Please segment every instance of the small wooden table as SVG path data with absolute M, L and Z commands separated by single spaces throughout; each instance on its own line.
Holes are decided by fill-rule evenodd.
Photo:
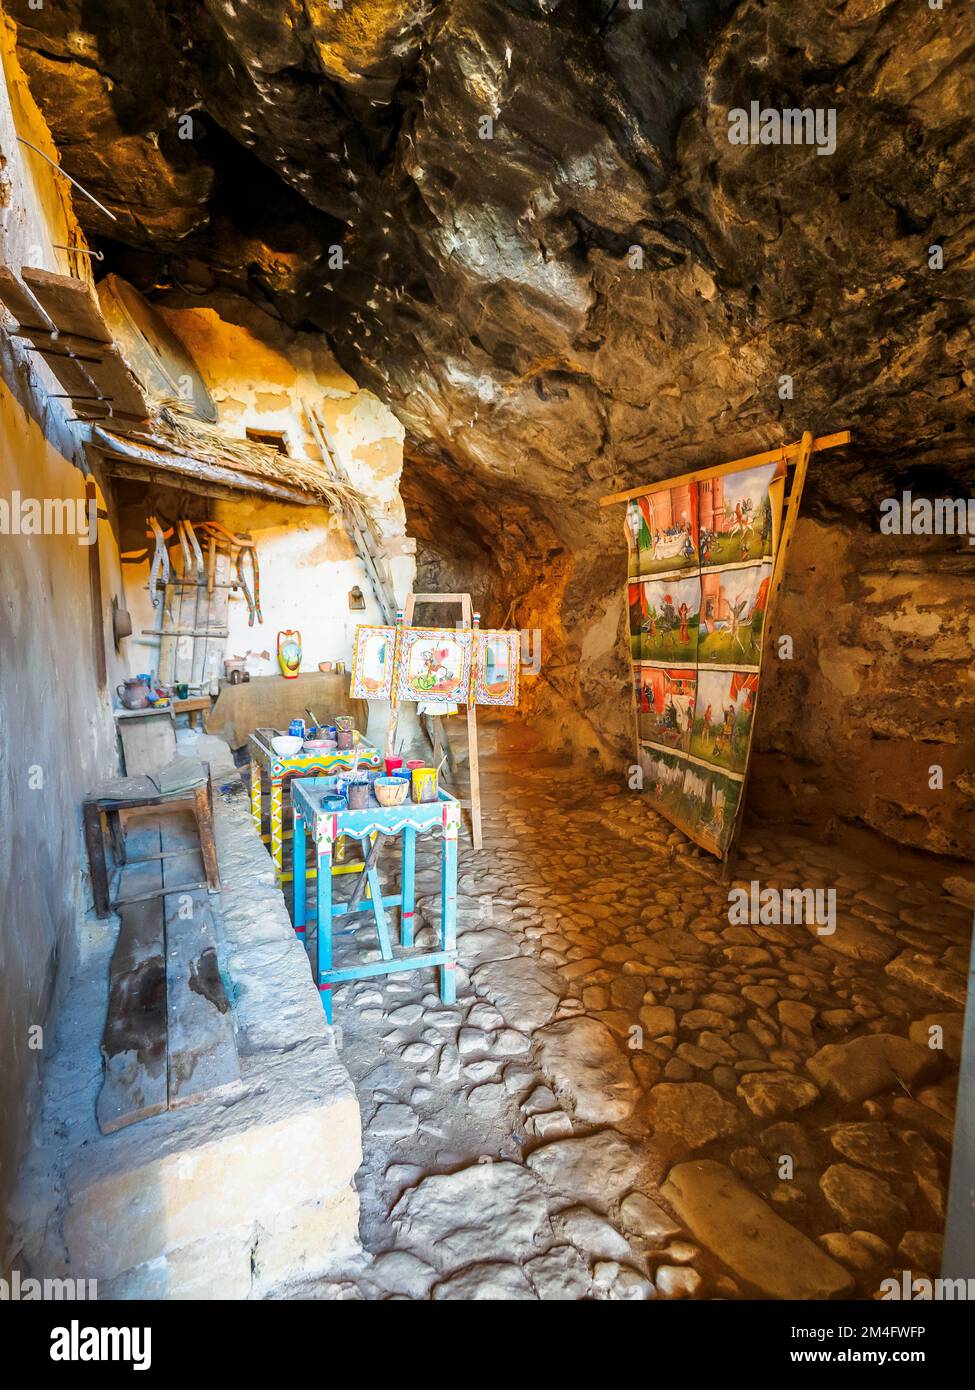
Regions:
M 265 781 L 269 787 L 270 805 L 270 852 L 279 884 L 290 881 L 291 875 L 283 872 L 283 829 L 282 790 L 284 782 L 297 776 L 306 777 L 314 773 L 331 774 L 352 769 L 358 750 L 358 767 L 364 770 L 382 767 L 382 756 L 379 750 L 355 732 L 356 748 L 347 751 L 301 752 L 290 757 L 283 757 L 272 750 L 271 739 L 282 730 L 262 728 L 249 735 L 248 746 L 251 763 L 251 804 L 253 821 L 262 839 L 269 840 L 263 835 L 262 798 Z
M 120 811 L 155 809 L 161 810 L 190 809 L 195 815 L 207 882 L 171 886 L 158 892 L 173 893 L 207 887 L 210 892 L 220 891 L 220 883 L 213 829 L 211 776 L 207 767 L 206 781 L 190 789 L 162 794 L 148 776 L 132 777 L 113 784 L 122 795 L 107 795 L 98 788 L 83 800 L 83 822 L 90 867 L 96 915 L 100 918 L 108 916 L 113 908 L 133 899 L 111 901 L 101 816 L 107 815 L 116 860 L 120 866 L 127 862 L 119 817 Z
M 370 806 L 364 811 L 329 811 L 322 802 L 336 793 L 337 777 L 293 779 L 291 786 L 294 827 L 294 866 L 293 903 L 295 932 L 304 936 L 307 914 L 306 836 L 309 831 L 316 849 L 317 867 L 316 892 L 317 919 L 315 975 L 328 1022 L 332 1022 L 332 985 L 339 982 L 434 966 L 440 968 L 440 998 L 446 1004 L 456 1003 L 456 913 L 458 832 L 461 819 L 461 803 L 441 789 L 435 802 L 416 804 L 409 801 L 398 807 L 382 808 L 370 792 Z M 442 836 L 440 948 L 434 951 L 412 950 L 414 936 L 416 836 L 431 831 Z M 335 919 L 366 911 L 373 912 L 381 959 L 340 968 L 333 967 L 332 923 Z M 365 875 L 372 897 L 359 905 L 356 895 L 348 902 L 333 902 L 332 854 L 341 835 L 359 839 L 366 859 Z M 403 834 L 401 893 L 383 897 L 374 855 L 370 860 L 370 837 Z M 400 907 L 400 955 L 394 955 L 386 917 L 386 908 Z
M 184 699 L 176 698 L 172 700 L 172 707 L 174 714 L 186 713 L 188 717 L 188 724 L 191 729 L 196 729 L 197 717 L 198 713 L 208 714 L 211 708 L 211 700 L 208 696 L 191 696 Z

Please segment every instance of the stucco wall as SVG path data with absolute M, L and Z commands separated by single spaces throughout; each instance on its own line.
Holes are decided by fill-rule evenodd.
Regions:
M 3 1258 L 7 1198 L 38 1094 L 37 1080 L 54 1004 L 67 979 L 77 947 L 76 925 L 82 905 L 80 800 L 91 783 L 116 770 L 115 739 L 107 693 L 98 691 L 94 672 L 88 548 L 73 535 L 14 535 L 0 535 L 0 1025 L 0 1265 Z M 45 162 L 16 143 L 16 131 L 55 154 L 12 55 L 9 26 L 0 16 L 0 225 L 0 261 L 18 270 L 26 264 L 65 273 L 75 269 L 53 243 L 70 241 L 77 231 L 65 186 Z M 25 499 L 81 499 L 85 478 L 72 461 L 79 445 L 61 402 L 47 398 L 47 390 L 58 390 L 46 369 L 3 331 L 0 335 L 0 496 L 10 504 L 16 491 Z M 103 606 L 122 591 L 117 549 L 108 522 L 98 526 Z M 106 636 L 108 683 L 119 678 L 111 638 Z
M 189 348 L 217 405 L 221 428 L 241 439 L 247 428 L 285 432 L 292 455 L 318 459 L 317 448 L 304 420 L 303 399 L 322 415 L 350 479 L 366 498 L 388 548 L 395 594 L 401 602 L 412 586 L 415 565 L 398 488 L 402 464 L 403 427 L 375 396 L 363 391 L 340 369 L 317 337 L 291 332 L 236 296 L 220 296 L 211 307 L 161 310 L 169 325 Z M 250 627 L 244 595 L 231 594 L 223 655 L 269 652 L 266 663 L 256 656 L 247 663 L 256 674 L 276 672 L 275 646 L 278 630 L 299 629 L 303 642 L 303 670 L 315 670 L 320 660 L 351 660 L 355 624 L 382 620 L 365 572 L 340 516 L 323 507 L 302 507 L 242 496 L 239 500 L 186 499 L 192 515 L 206 515 L 236 532 L 248 532 L 259 546 L 263 624 Z M 157 624 L 147 591 L 148 563 L 125 566 L 136 634 Z M 157 670 L 159 644 L 155 638 L 134 636 L 129 646 L 134 670 Z M 124 549 L 139 546 L 143 519 L 130 507 Z M 347 594 L 358 585 L 367 603 L 365 611 L 350 611 Z

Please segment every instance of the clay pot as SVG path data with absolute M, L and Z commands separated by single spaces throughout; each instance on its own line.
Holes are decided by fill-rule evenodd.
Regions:
M 128 679 L 117 687 L 117 694 L 123 707 L 130 710 L 136 710 L 148 708 L 150 703 L 150 690 L 146 681 L 142 676 Z

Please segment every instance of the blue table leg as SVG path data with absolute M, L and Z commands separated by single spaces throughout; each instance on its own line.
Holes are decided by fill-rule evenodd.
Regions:
M 306 894 L 306 834 L 304 817 L 296 808 L 293 813 L 293 912 L 295 933 L 304 935 L 307 915 Z
M 317 980 L 327 1022 L 332 1023 L 332 985 L 324 979 L 332 966 L 332 926 L 333 922 L 332 903 L 332 844 L 329 839 L 319 844 L 316 887 L 317 893 L 317 931 L 316 936 Z
M 393 953 L 386 917 L 378 871 L 378 867 L 375 862 L 366 872 L 367 883 L 370 893 L 379 946 L 382 959 L 387 961 L 392 959 Z M 364 857 L 367 859 L 371 847 L 370 839 L 367 835 L 360 841 Z
M 441 949 L 455 951 L 456 945 L 457 844 L 456 829 L 453 834 L 448 834 L 445 826 L 442 851 L 441 891 L 442 895 L 441 934 Z M 454 1004 L 456 1000 L 456 976 L 455 965 L 452 961 L 440 966 L 441 999 L 444 1004 Z
M 400 946 L 412 947 L 414 943 L 415 879 L 415 865 L 417 832 L 414 827 L 406 826 L 403 833 L 401 905 Z

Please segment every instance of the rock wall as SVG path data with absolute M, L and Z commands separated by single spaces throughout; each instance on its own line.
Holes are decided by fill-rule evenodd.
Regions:
M 975 859 L 975 776 L 973 770 L 975 707 L 975 622 L 971 550 L 963 539 L 880 536 L 864 528 L 827 526 L 809 519 L 801 523 L 790 556 L 787 583 L 772 632 L 793 637 L 794 658 L 770 661 L 768 684 L 761 698 L 750 805 L 760 813 L 836 831 L 839 820 L 863 825 L 904 845 L 967 859 Z
M 874 526 L 880 501 L 906 484 L 929 495 L 967 496 L 975 477 L 971 401 L 975 26 L 970 7 L 875 0 L 663 0 L 637 8 L 611 0 L 468 0 L 404 7 L 363 0 L 347 11 L 289 0 L 269 15 L 255 6 L 121 0 L 110 16 L 77 0 L 38 11 L 12 0 L 23 61 L 72 171 L 117 215 L 114 223 L 89 204 L 84 213 L 112 265 L 159 302 L 232 290 L 269 306 L 293 328 L 326 333 L 340 363 L 398 414 L 410 449 L 403 494 L 423 548 L 421 573 L 478 594 L 484 610 L 542 630 L 543 667 L 524 709 L 547 738 L 624 768 L 630 739 L 622 633 L 613 643 L 613 604 L 623 569 L 618 515 L 597 509 L 600 494 L 749 454 L 802 433 L 851 427 L 855 443 L 811 476 L 803 510 L 817 524 Z M 880 735 L 867 723 L 858 738 L 867 767 L 837 805 L 906 843 L 966 841 L 930 811 L 896 750 L 882 772 Z M 827 799 L 865 705 L 854 687 L 828 692 L 829 717 L 791 732 L 778 783 L 815 783 Z M 729 115 L 752 104 L 835 117 L 834 139 L 816 146 L 731 142 Z M 844 594 L 866 590 L 865 550 L 836 540 Z M 941 665 L 942 703 L 964 709 L 968 688 L 954 657 Z M 926 551 L 916 574 L 938 587 L 948 572 Z M 873 664 L 875 683 L 904 676 L 891 655 Z M 150 45 L 160 61 L 148 80 L 140 56 Z M 863 611 L 887 611 L 864 592 Z M 792 794 L 775 813 L 807 801 Z

